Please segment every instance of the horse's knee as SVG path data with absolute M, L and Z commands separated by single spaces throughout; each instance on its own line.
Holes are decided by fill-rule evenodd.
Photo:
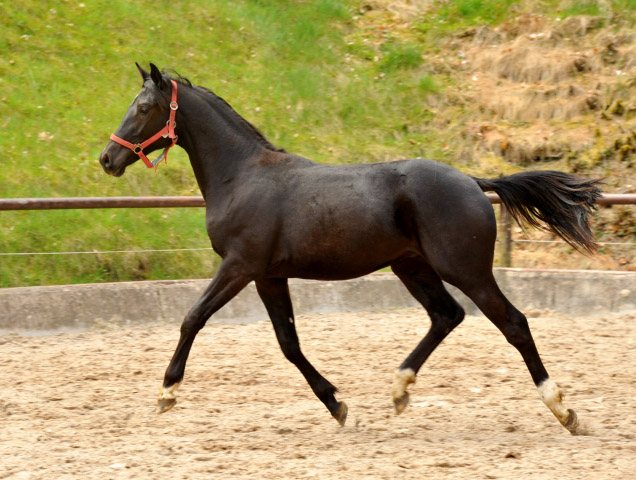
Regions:
M 459 305 L 455 301 L 453 305 L 448 305 L 447 308 L 437 310 L 430 316 L 433 323 L 433 328 L 444 333 L 446 335 L 459 325 L 463 320 L 465 316 L 465 310 Z
M 182 336 L 186 336 L 195 335 L 202 329 L 205 324 L 205 318 L 204 320 L 196 307 L 190 310 L 184 319 L 181 325 L 180 330 Z

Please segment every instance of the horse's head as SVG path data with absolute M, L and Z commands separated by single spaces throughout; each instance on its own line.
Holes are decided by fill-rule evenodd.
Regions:
M 142 89 L 130 105 L 119 127 L 100 156 L 100 162 L 105 172 L 118 177 L 124 174 L 126 167 L 132 164 L 141 158 L 149 168 L 155 164 L 147 159 L 146 154 L 161 148 L 168 148 L 175 144 L 177 139 L 174 133 L 174 115 L 177 107 L 176 100 L 176 85 L 165 80 L 158 68 L 152 63 L 150 73 L 146 72 L 137 64 L 138 69 L 143 79 Z M 173 101 L 170 101 L 172 91 Z

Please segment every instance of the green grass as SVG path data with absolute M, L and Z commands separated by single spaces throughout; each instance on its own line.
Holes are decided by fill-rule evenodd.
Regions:
M 434 2 L 430 12 L 415 21 L 408 37 L 357 29 L 360 6 L 359 1 L 303 0 L 291 3 L 283 0 L 195 0 L 188 2 L 110 0 L 83 2 L 48 2 L 26 0 L 0 3 L 0 152 L 0 197 L 40 197 L 146 195 L 199 195 L 186 155 L 178 149 L 171 150 L 170 163 L 154 173 L 138 162 L 120 180 L 104 175 L 97 158 L 141 85 L 134 61 L 173 69 L 224 98 L 278 146 L 324 163 L 371 162 L 423 156 L 454 163 L 458 156 L 457 123 L 441 123 L 436 104 L 455 81 L 448 73 L 436 71 L 429 60 L 440 39 L 470 25 L 503 23 L 516 1 L 478 1 Z M 0 252 L 52 252 L 192 248 L 209 248 L 202 209 L 0 212 Z M 219 261 L 209 251 L 193 252 L 42 256 L 0 256 L 0 287 L 159 278 L 210 277 Z M 542 2 L 544 11 L 552 11 L 556 2 Z
M 495 24 L 505 19 L 508 15 L 512 6 L 521 3 L 517 0 L 484 1 L 478 0 L 456 0 L 452 2 L 445 2 L 443 6 L 439 9 L 438 15 L 445 21 L 451 23 L 457 23 L 461 21 L 472 24 L 484 23 L 489 24 Z
M 389 43 L 380 48 L 383 54 L 383 58 L 380 64 L 380 69 L 386 72 L 409 69 L 418 67 L 423 62 L 421 47 L 411 44 L 401 44 Z
M 561 14 L 565 16 L 584 15 L 590 15 L 594 16 L 598 15 L 602 13 L 600 5 L 597 1 L 581 1 L 577 2 L 574 2 L 570 5 L 569 5 L 561 11 Z
M 199 193 L 184 153 L 171 153 L 170 163 L 154 173 L 136 165 L 121 181 L 105 176 L 96 160 L 140 85 L 134 62 L 155 64 L 180 71 L 194 82 L 215 89 L 249 118 L 283 143 L 294 142 L 297 125 L 289 124 L 288 105 L 292 105 L 297 122 L 322 123 L 310 114 L 297 114 L 298 102 L 319 103 L 330 82 L 328 65 L 337 63 L 337 49 L 317 49 L 315 44 L 331 45 L 338 37 L 332 24 L 348 17 L 348 8 L 340 2 L 321 0 L 289 9 L 286 2 L 131 2 L 123 1 L 58 3 L 29 1 L 1 5 L 0 105 L 5 113 L 0 140 L 4 158 L 0 179 L 1 197 L 97 196 L 106 195 L 195 195 Z M 0 252 L 102 251 L 209 247 L 202 209 L 171 209 L 163 210 L 122 210 L 15 212 L 0 212 Z M 194 252 L 43 256 L 0 256 L 0 286 L 34 285 L 153 278 L 211 277 L 217 260 L 210 251 Z M 288 123 L 288 128 L 275 129 L 278 123 Z

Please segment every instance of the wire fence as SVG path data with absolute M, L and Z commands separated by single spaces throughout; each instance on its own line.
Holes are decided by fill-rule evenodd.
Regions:
M 515 243 L 528 243 L 551 244 L 559 244 L 568 245 L 567 242 L 560 240 L 545 240 L 523 239 L 513 239 L 512 242 Z M 596 242 L 597 245 L 602 246 L 636 246 L 636 242 Z
M 205 200 L 199 196 L 165 196 L 163 197 L 79 197 L 57 198 L 16 198 L 0 199 L 0 211 L 31 210 L 88 209 L 133 208 L 174 208 L 205 207 Z M 502 232 L 500 244 L 503 251 L 502 256 L 503 266 L 510 266 L 512 248 L 513 243 L 561 244 L 566 245 L 564 241 L 554 240 L 513 239 L 511 231 L 512 225 L 511 219 L 497 194 L 488 193 L 487 196 L 492 204 L 500 204 L 501 212 L 500 228 Z M 164 252 L 165 253 L 203 251 L 213 250 L 209 247 L 194 248 L 150 249 L 116 250 L 104 251 L 100 250 L 55 252 L 0 252 L 0 256 L 72 255 L 111 254 L 130 254 Z M 597 200 L 599 205 L 636 205 L 636 194 L 605 194 Z M 635 242 L 598 242 L 598 246 L 636 246 Z

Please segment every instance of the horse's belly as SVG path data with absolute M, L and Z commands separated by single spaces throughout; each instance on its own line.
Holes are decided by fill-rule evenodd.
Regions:
M 328 236 L 310 241 L 301 242 L 285 252 L 281 251 L 275 256 L 268 270 L 268 276 L 325 280 L 340 280 L 359 277 L 373 272 L 391 264 L 396 260 L 407 255 L 412 255 L 416 250 L 416 246 L 400 237 L 386 238 L 379 238 L 371 235 L 358 238 L 354 241 L 333 236 Z

